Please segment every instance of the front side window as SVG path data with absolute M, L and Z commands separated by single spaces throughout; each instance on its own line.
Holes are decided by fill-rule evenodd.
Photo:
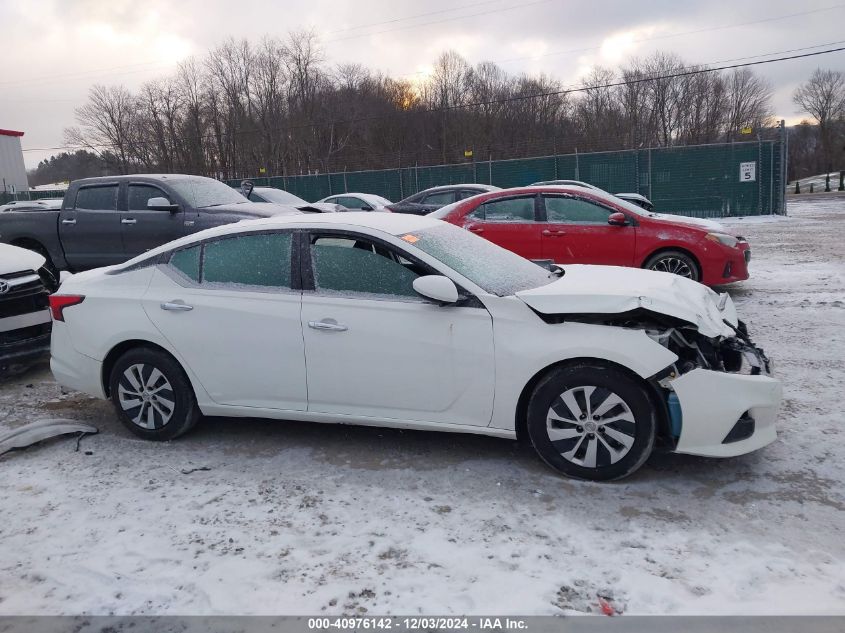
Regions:
M 174 252 L 170 259 L 170 265 L 188 278 L 203 285 L 216 286 L 240 286 L 270 288 L 291 288 L 291 259 L 292 233 L 245 234 L 209 242 Z
M 311 236 L 311 252 L 315 286 L 317 292 L 332 294 L 376 296 L 384 298 L 421 299 L 412 286 L 414 279 L 426 272 L 393 250 L 360 237 L 328 236 Z
M 82 188 L 77 192 L 75 209 L 79 210 L 103 210 L 110 211 L 117 210 L 117 203 L 118 185 L 108 185 L 110 186 L 88 187 Z
M 473 213 L 473 217 L 487 221 L 500 222 L 534 222 L 534 211 L 535 199 L 533 195 L 528 197 L 524 197 L 494 200 L 483 204 Z
M 590 202 L 577 198 L 557 196 L 544 196 L 547 219 L 549 222 L 579 224 L 607 224 L 608 217 L 613 211 Z
M 145 210 L 150 199 L 158 197 L 162 197 L 167 198 L 166 194 L 156 187 L 149 185 L 129 185 L 128 204 L 129 211 L 138 210 Z

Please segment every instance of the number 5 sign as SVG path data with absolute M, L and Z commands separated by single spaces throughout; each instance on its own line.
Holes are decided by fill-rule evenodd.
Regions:
M 741 162 L 740 165 L 740 173 L 739 178 L 740 182 L 752 182 L 756 181 L 756 162 Z

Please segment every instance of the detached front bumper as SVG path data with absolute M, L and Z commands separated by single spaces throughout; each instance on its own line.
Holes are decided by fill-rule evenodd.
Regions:
M 782 397 L 781 381 L 766 375 L 748 375 L 715 371 L 697 368 L 672 381 L 672 386 L 679 399 L 682 415 L 682 425 L 675 451 L 681 453 L 714 457 L 727 457 L 741 455 L 761 448 L 776 439 L 775 421 Z

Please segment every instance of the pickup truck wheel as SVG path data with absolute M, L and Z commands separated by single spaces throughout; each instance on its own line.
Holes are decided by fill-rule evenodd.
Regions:
M 148 348 L 137 348 L 127 352 L 117 360 L 112 369 L 110 377 L 110 396 L 121 421 L 131 432 L 145 439 L 163 441 L 173 439 L 189 431 L 198 421 L 200 414 L 190 382 L 179 364 L 166 353 Z
M 528 434 L 535 449 L 543 460 L 557 471 L 574 478 L 602 481 L 622 478 L 636 471 L 652 453 L 656 432 L 656 416 L 644 386 L 633 377 L 613 366 L 597 362 L 560 367 L 552 371 L 537 384 L 529 402 L 527 424 Z

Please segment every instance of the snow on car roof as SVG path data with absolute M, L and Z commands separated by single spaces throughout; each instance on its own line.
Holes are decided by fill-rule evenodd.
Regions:
M 408 214 L 358 212 L 345 212 L 347 213 L 303 214 L 280 215 L 264 218 L 245 220 L 208 229 L 180 238 L 150 250 L 113 268 L 120 270 L 151 259 L 162 253 L 203 240 L 246 232 L 272 229 L 321 227 L 347 229 L 363 228 L 395 235 L 432 228 L 443 222 L 439 220 Z

